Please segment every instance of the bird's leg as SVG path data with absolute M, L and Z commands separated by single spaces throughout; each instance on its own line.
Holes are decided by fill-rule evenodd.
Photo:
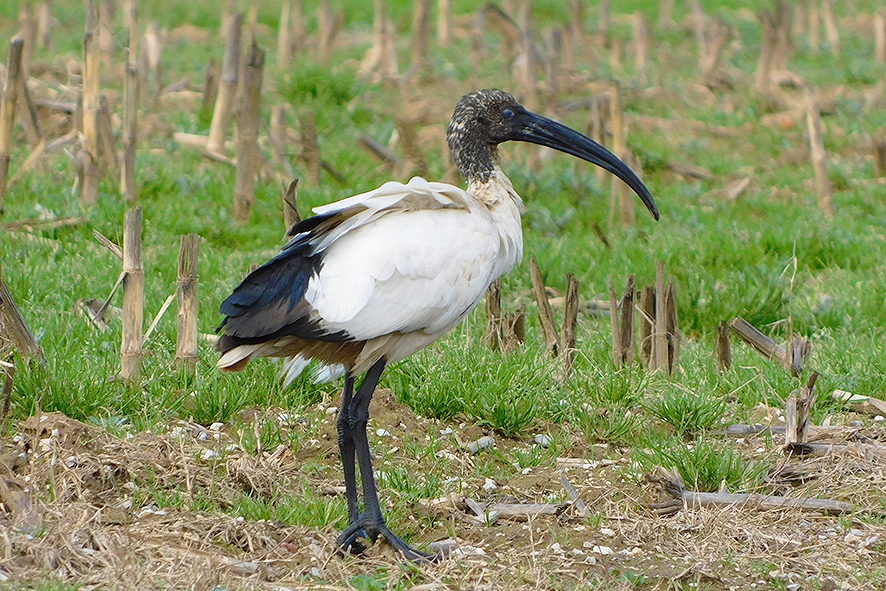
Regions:
M 389 544 L 404 555 L 407 560 L 422 561 L 435 558 L 434 556 L 419 551 L 409 546 L 387 527 L 381 510 L 376 487 L 366 429 L 369 415 L 369 406 L 372 395 L 385 365 L 385 360 L 381 359 L 369 369 L 352 402 L 350 412 L 350 427 L 360 472 L 363 492 L 364 510 L 357 523 L 353 523 L 338 537 L 337 544 L 342 549 L 352 546 L 361 534 L 365 535 L 374 542 L 381 535 Z
M 355 524 L 359 518 L 359 504 L 357 492 L 354 439 L 351 433 L 349 415 L 354 389 L 354 378 L 348 371 L 342 393 L 341 406 L 337 421 L 338 442 L 342 461 L 346 496 L 348 506 L 349 524 Z

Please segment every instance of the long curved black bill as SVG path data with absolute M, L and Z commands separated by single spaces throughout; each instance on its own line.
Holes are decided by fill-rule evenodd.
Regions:
M 510 121 L 514 133 L 510 139 L 543 145 L 582 159 L 598 166 L 612 173 L 624 181 L 641 199 L 651 213 L 655 220 L 659 220 L 660 216 L 658 209 L 650 193 L 643 183 L 627 165 L 610 151 L 582 134 L 560 123 L 525 110 L 520 110 Z

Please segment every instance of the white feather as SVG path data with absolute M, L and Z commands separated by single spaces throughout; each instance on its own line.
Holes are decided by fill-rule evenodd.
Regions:
M 346 222 L 333 230 L 334 241 L 326 237 L 321 270 L 310 281 L 305 297 L 322 319 L 325 328 L 331 332 L 342 330 L 358 340 L 368 340 L 392 333 L 423 333 L 414 344 L 396 348 L 408 350 L 404 356 L 434 340 L 457 324 L 480 300 L 492 281 L 511 269 L 523 254 L 518 201 L 509 184 L 498 182 L 490 194 L 499 193 L 497 207 L 490 207 L 471 198 L 463 191 L 450 185 L 428 182 L 416 177 L 407 185 L 387 183 L 378 190 L 317 209 L 318 213 L 357 211 Z
M 281 381 L 284 388 L 289 387 L 302 372 L 311 364 L 312 360 L 300 355 L 285 358 L 278 376 Z M 322 364 L 314 368 L 312 372 L 312 376 L 314 383 L 327 383 L 345 375 L 345 368 L 339 364 L 330 365 Z
M 388 182 L 375 190 L 315 209 L 316 214 L 328 217 L 313 229 L 293 238 L 303 244 L 307 241 L 309 254 L 321 257 L 318 270 L 309 280 L 303 298 L 310 307 L 311 322 L 329 334 L 342 332 L 364 343 L 350 369 L 356 375 L 383 357 L 392 364 L 429 345 L 464 319 L 483 297 L 491 282 L 512 269 L 522 256 L 521 201 L 505 175 L 496 169 L 487 181 L 471 183 L 468 193 L 449 184 L 428 182 L 417 176 L 407 184 Z M 264 343 L 238 346 L 222 356 L 218 365 L 231 367 L 240 360 L 266 356 L 291 356 L 292 338 L 282 337 Z M 304 360 L 312 357 L 309 347 L 285 364 L 281 376 L 289 383 L 305 369 Z M 319 377 L 332 379 L 342 368 L 332 367 L 319 370 Z

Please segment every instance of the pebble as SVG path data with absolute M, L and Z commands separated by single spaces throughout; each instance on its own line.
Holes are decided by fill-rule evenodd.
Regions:
M 447 557 L 460 550 L 458 542 L 455 540 L 450 538 L 433 542 L 427 545 L 432 554 L 438 554 L 444 557 Z
M 478 439 L 477 441 L 468 443 L 467 446 L 469 450 L 472 454 L 477 454 L 481 450 L 487 449 L 494 446 L 495 442 L 494 438 L 490 436 L 485 436 Z
M 327 416 L 335 415 L 338 411 L 338 408 L 334 406 L 331 406 L 327 408 L 324 411 Z
M 390 437 L 391 433 L 385 429 L 383 428 L 379 428 L 376 433 L 378 437 Z
M 850 544 L 854 544 L 864 539 L 864 533 L 861 531 L 856 529 L 852 529 L 844 536 L 844 542 Z
M 592 552 L 602 555 L 609 555 L 613 554 L 613 550 L 607 546 L 603 546 L 593 545 Z
M 537 434 L 534 439 L 535 443 L 543 447 L 549 447 L 552 442 L 551 438 L 547 434 L 541 433 L 543 434 Z
M 885 418 L 883 415 L 875 415 L 873 419 L 873 421 L 878 422 L 885 420 L 886 420 L 886 416 Z
M 208 460 L 213 458 L 217 456 L 218 454 L 214 450 L 210 449 L 205 449 L 200 457 L 204 460 Z
M 499 487 L 496 482 L 492 479 L 486 477 L 483 487 L 485 491 L 489 493 L 497 491 Z
M 446 436 L 450 435 L 454 433 L 454 430 L 450 427 L 446 427 L 446 428 L 439 432 L 441 436 Z
M 214 422 L 209 426 L 209 430 L 214 431 L 219 431 L 224 427 L 224 423 L 220 422 Z
M 609 528 L 601 528 L 600 533 L 608 537 L 612 537 L 616 535 L 615 531 Z

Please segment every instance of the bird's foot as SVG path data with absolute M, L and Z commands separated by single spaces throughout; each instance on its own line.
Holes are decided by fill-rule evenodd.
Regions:
M 348 552 L 354 554 L 362 554 L 365 550 L 365 546 L 359 539 L 369 539 L 374 542 L 381 537 L 392 547 L 403 555 L 405 559 L 414 562 L 432 562 L 437 560 L 441 557 L 436 554 L 428 554 L 413 548 L 407 544 L 389 529 L 384 523 L 378 524 L 366 524 L 362 519 L 349 525 L 336 539 L 336 545 L 340 552 Z

